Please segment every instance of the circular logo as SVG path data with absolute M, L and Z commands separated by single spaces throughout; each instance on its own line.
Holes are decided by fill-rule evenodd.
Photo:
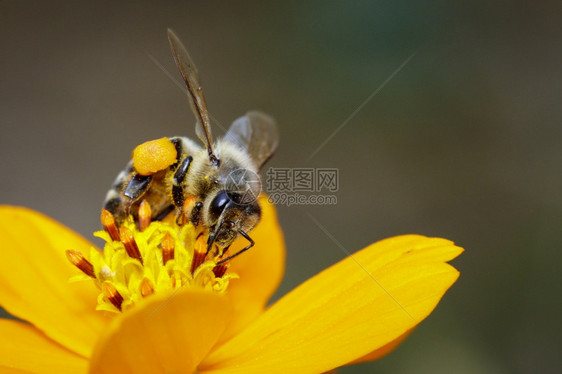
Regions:
M 237 204 L 244 205 L 255 202 L 258 198 L 261 191 L 261 181 L 259 175 L 252 171 L 247 169 L 236 169 L 230 173 L 226 179 L 224 186 L 224 190 L 227 191 L 230 199 Z

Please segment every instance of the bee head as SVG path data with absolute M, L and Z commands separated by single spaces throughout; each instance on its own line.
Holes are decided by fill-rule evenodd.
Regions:
M 237 238 L 240 231 L 244 232 L 248 232 L 253 229 L 259 220 L 261 213 L 261 209 L 256 199 L 246 202 L 240 194 L 225 190 L 219 190 L 212 198 L 206 210 L 206 217 L 210 228 L 209 243 L 215 243 L 222 247 L 228 246 Z

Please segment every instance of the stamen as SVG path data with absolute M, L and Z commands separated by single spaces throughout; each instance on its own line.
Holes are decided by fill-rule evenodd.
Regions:
M 112 284 L 105 281 L 102 285 L 102 291 L 104 295 L 117 309 L 121 311 L 121 307 L 124 300 L 122 296 Z
M 206 253 L 206 244 L 203 236 L 201 234 L 196 240 L 196 242 L 194 248 L 194 253 L 191 268 L 191 273 L 194 274 L 196 269 L 205 261 Z
M 139 227 L 140 231 L 143 231 L 150 225 L 151 221 L 151 217 L 152 213 L 150 205 L 146 200 L 143 200 L 141 204 L 140 205 L 138 213 Z
M 105 231 L 109 234 L 112 240 L 116 241 L 120 241 L 119 231 L 112 213 L 105 209 L 102 209 L 101 218 L 101 222 L 104 227 Z
M 232 279 L 239 277 L 230 271 L 229 263 L 217 263 L 216 252 L 220 257 L 226 249 L 219 250 L 216 244 L 207 252 L 209 231 L 202 225 L 194 226 L 191 222 L 180 227 L 174 219 L 159 221 L 150 219 L 150 207 L 148 202 L 142 202 L 137 217 L 129 216 L 120 227 L 116 225 L 115 216 L 107 210 L 102 211 L 101 219 L 106 231 L 99 231 L 94 234 L 105 241 L 104 249 L 100 251 L 91 248 L 88 255 L 72 249 L 65 252 L 69 261 L 87 276 L 78 273 L 71 281 L 81 281 L 89 279 L 93 281 L 99 292 L 97 310 L 118 313 L 132 307 L 140 300 L 153 294 L 170 292 L 184 286 L 208 289 L 221 294 L 225 293 Z
M 228 270 L 229 264 L 227 263 L 223 263 L 219 265 L 218 265 L 213 268 L 213 272 L 217 278 L 221 278 L 226 272 L 227 268 Z
M 140 285 L 140 292 L 143 297 L 149 296 L 150 295 L 154 293 L 154 288 L 151 282 L 148 278 L 143 278 Z
M 165 264 L 170 260 L 174 259 L 174 254 L 175 242 L 172 236 L 168 233 L 164 236 L 164 237 L 161 244 L 162 252 L 163 265 L 167 265 Z
M 138 260 L 143 264 L 143 260 L 139 249 L 133 235 L 133 232 L 124 226 L 122 226 L 120 230 L 120 235 L 121 241 L 124 245 L 127 253 L 129 257 L 134 258 Z
M 85 274 L 90 277 L 95 278 L 94 268 L 92 264 L 82 255 L 82 253 L 76 250 L 67 250 L 66 255 L 68 260 Z

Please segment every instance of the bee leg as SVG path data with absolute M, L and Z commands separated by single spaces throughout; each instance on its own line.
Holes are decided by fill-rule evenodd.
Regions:
M 143 196 L 148 189 L 152 181 L 152 176 L 143 176 L 138 174 L 134 174 L 125 187 L 122 194 L 126 199 L 122 203 L 124 208 L 124 212 L 123 217 L 119 217 L 124 219 L 126 217 L 130 214 L 130 209 L 133 203 Z
M 160 221 L 167 217 L 172 211 L 174 209 L 174 205 L 170 205 L 160 212 L 154 219 L 156 221 Z
M 123 195 L 131 199 L 131 202 L 138 200 L 147 190 L 152 180 L 152 176 L 143 176 L 139 174 L 135 174 L 128 183 L 124 190 Z
M 189 222 L 191 222 L 195 228 L 199 225 L 200 215 L 201 210 L 203 206 L 203 202 L 197 201 L 195 196 L 188 196 L 185 200 L 182 208 L 177 215 L 176 222 L 179 226 L 181 226 Z
M 202 208 L 203 208 L 203 203 L 199 201 L 195 203 L 195 206 L 194 206 L 190 216 L 190 220 L 193 225 L 196 226 L 199 224 L 200 217 Z
M 217 256 L 220 254 L 220 257 L 224 256 L 228 250 L 229 250 L 231 245 L 229 243 L 229 245 L 223 248 L 222 251 L 217 247 L 214 255 Z M 223 253 L 219 253 L 219 251 L 221 252 Z
M 217 229 L 209 235 L 207 245 L 207 250 L 205 256 L 206 258 L 208 254 L 209 254 L 214 243 L 216 239 L 217 235 L 220 230 L 220 226 L 222 225 L 222 221 L 221 223 Z
M 104 208 L 113 214 L 118 224 L 122 223 L 130 213 L 131 205 L 147 191 L 151 183 L 151 177 L 145 177 L 141 176 L 134 170 L 132 161 L 130 161 L 124 170 L 118 175 L 111 188 L 106 195 L 104 203 Z
M 228 257 L 217 262 L 217 265 L 220 265 L 228 261 L 246 251 L 254 246 L 255 244 L 254 240 L 249 237 L 248 234 L 243 231 L 239 230 L 238 233 L 248 240 L 250 244 L 242 249 L 236 253 Z
M 172 199 L 174 204 L 176 208 L 177 216 L 177 221 L 179 225 L 181 222 L 181 213 L 185 198 L 183 189 L 181 185 L 183 181 L 184 181 L 190 166 L 193 159 L 190 155 L 181 161 L 178 166 L 174 173 L 172 180 Z
M 230 221 L 228 221 L 220 220 L 220 221 L 213 231 L 210 233 L 208 238 L 206 256 L 209 254 L 216 239 L 218 235 L 221 231 L 222 226 L 225 225 L 230 227 L 234 224 Z

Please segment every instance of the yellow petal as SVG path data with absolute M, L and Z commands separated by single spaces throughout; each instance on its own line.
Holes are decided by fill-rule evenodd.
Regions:
M 96 339 L 106 323 L 102 313 L 95 312 L 97 291 L 93 284 L 89 282 L 68 283 L 69 278 L 77 274 L 79 270 L 70 264 L 65 255 L 65 249 L 75 249 L 87 254 L 91 244 L 65 227 L 38 213 L 24 208 L 1 206 L 0 214 L 0 305 L 12 314 L 33 324 L 51 338 L 71 350 L 86 357 L 90 354 Z
M 148 297 L 120 316 L 116 317 L 96 347 L 91 360 L 90 373 L 192 373 L 201 360 L 210 350 L 224 330 L 228 321 L 230 310 L 227 298 L 221 295 L 187 287 L 171 295 L 156 294 Z
M 0 319 L 0 335 L 4 338 L 0 340 L 0 372 L 50 373 L 58 373 L 62 374 L 67 373 L 86 373 L 88 363 L 86 359 L 71 352 L 54 342 L 32 326 L 20 322 L 4 319 Z
M 391 352 L 396 348 L 410 335 L 413 330 L 410 330 L 400 336 L 389 343 L 388 343 L 382 347 L 377 349 L 372 352 L 347 364 L 351 365 L 359 363 L 368 362 L 376 360 L 383 357 Z
M 262 217 L 256 228 L 249 233 L 256 244 L 251 249 L 232 260 L 231 271 L 239 275 L 239 279 L 231 281 L 227 292 L 232 301 L 234 318 L 230 323 L 223 339 L 231 336 L 255 319 L 257 315 L 261 314 L 267 302 L 279 285 L 283 277 L 285 265 L 285 246 L 282 232 L 278 222 L 275 207 L 267 202 L 267 198 L 262 195 L 259 201 L 262 211 Z M 233 254 L 248 245 L 248 241 L 243 238 L 239 238 L 228 252 Z
M 413 235 L 408 235 L 383 240 L 368 247 L 324 271 L 301 285 L 277 302 L 252 324 L 239 334 L 209 355 L 202 364 L 200 373 L 276 373 L 286 372 L 315 373 L 324 372 L 358 359 L 394 341 L 423 320 L 435 307 L 445 292 L 458 278 L 458 271 L 446 263 L 461 253 L 462 249 L 447 240 Z

